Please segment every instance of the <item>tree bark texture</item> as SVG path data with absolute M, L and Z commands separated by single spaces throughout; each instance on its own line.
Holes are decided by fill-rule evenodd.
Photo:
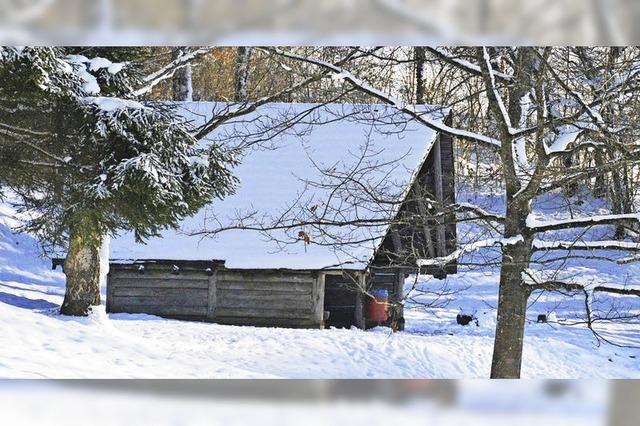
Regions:
M 190 64 L 189 64 L 175 71 L 172 81 L 173 96 L 173 100 L 178 101 L 193 101 L 192 69 Z M 182 49 L 176 48 L 173 53 L 172 59 L 178 59 L 183 53 Z
M 101 235 L 87 233 L 76 230 L 72 230 L 70 237 L 68 252 L 64 264 L 64 272 L 66 276 L 66 288 L 64 300 L 60 311 L 62 315 L 85 316 L 89 313 L 90 306 L 100 304 L 100 248 L 102 240 Z
M 527 302 L 530 292 L 522 278 L 522 274 L 529 265 L 532 251 L 532 236 L 527 234 L 526 218 L 530 212 L 531 193 L 522 187 L 523 183 L 518 177 L 514 163 L 513 146 L 516 142 L 508 128 L 520 122 L 522 111 L 519 100 L 530 91 L 533 85 L 534 59 L 532 51 L 526 48 L 520 48 L 515 58 L 514 75 L 518 77 L 506 88 L 507 93 L 505 105 L 509 123 L 503 116 L 500 106 L 501 99 L 497 89 L 493 87 L 489 66 L 485 61 L 482 49 L 477 52 L 487 90 L 490 112 L 497 123 L 502 145 L 499 152 L 503 169 L 507 205 L 503 238 L 523 238 L 520 242 L 505 244 L 502 251 L 497 320 L 491 371 L 491 378 L 520 378 Z M 535 184 L 536 178 L 532 177 L 530 184 Z
M 514 246 L 505 247 L 503 251 L 498 303 L 497 321 L 491 370 L 491 379 L 515 379 L 520 378 L 522 358 L 527 302 L 530 292 L 522 280 L 521 275 L 528 263 L 530 254 L 526 243 L 520 243 Z
M 416 104 L 423 104 L 424 102 L 425 89 L 424 84 L 424 69 L 426 58 L 425 48 L 420 46 L 414 47 L 415 71 L 415 81 L 416 87 L 415 91 L 416 95 Z
M 235 84 L 235 100 L 239 102 L 246 101 L 248 96 L 249 76 L 249 63 L 252 49 L 249 47 L 238 47 L 237 50 Z

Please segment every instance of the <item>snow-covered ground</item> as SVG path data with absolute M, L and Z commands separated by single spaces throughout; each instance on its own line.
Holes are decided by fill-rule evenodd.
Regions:
M 206 378 L 465 378 L 488 377 L 492 351 L 498 278 L 496 269 L 462 271 L 445 282 L 429 279 L 418 284 L 422 288 L 445 285 L 453 289 L 463 289 L 447 307 L 425 310 L 413 301 L 406 306 L 407 327 L 405 332 L 392 334 L 384 327 L 365 332 L 358 330 L 301 330 L 243 327 L 168 320 L 146 315 L 106 314 L 103 305 L 86 318 L 68 318 L 56 314 L 64 293 L 64 278 L 61 272 L 52 270 L 48 259 L 39 257 L 38 245 L 30 235 L 14 234 L 9 228 L 17 224 L 13 210 L 4 204 L 0 207 L 0 378 L 130 378 Z M 640 378 L 640 351 L 598 342 L 584 325 L 569 326 L 562 323 L 583 315 L 584 301 L 557 295 L 543 295 L 532 299 L 526 331 L 522 374 L 524 378 Z M 618 343 L 640 346 L 640 325 L 605 323 L 598 326 L 601 332 Z M 456 324 L 455 317 L 460 310 L 477 314 L 478 324 L 463 327 Z M 616 278 L 595 263 L 580 270 L 586 276 Z M 539 324 L 535 322 L 538 313 L 552 313 L 558 318 L 556 324 Z M 619 297 L 617 302 L 639 309 L 637 300 Z M 417 296 L 418 301 L 429 297 Z
M 168 381 L 145 383 L 91 381 L 73 382 L 0 382 L 0 407 L 3 423 L 17 426 L 39 424 L 90 425 L 137 424 L 170 425 L 241 425 L 257 423 L 263 425 L 301 425 L 332 425 L 336 424 L 363 425 L 413 424 L 499 426 L 561 426 L 598 426 L 606 424 L 607 390 L 605 382 L 573 382 L 568 392 L 560 396 L 549 395 L 542 391 L 543 384 L 532 381 L 506 382 L 470 381 L 454 383 L 460 395 L 456 403 L 447 407 L 440 406 L 432 400 L 415 395 L 396 402 L 383 397 L 365 398 L 349 395 L 338 398 L 332 397 L 341 384 L 346 390 L 348 383 L 269 381 L 268 385 L 279 392 L 278 397 L 269 396 L 253 397 L 241 396 L 239 389 L 255 396 L 255 381 L 235 382 L 233 387 L 227 383 Z M 233 396 L 221 397 L 221 388 L 237 389 Z M 386 385 L 390 388 L 401 383 L 376 381 L 376 385 Z M 371 386 L 371 381 L 360 382 L 361 388 Z M 154 391 L 153 388 L 163 388 L 162 392 Z M 218 385 L 218 392 L 210 391 Z

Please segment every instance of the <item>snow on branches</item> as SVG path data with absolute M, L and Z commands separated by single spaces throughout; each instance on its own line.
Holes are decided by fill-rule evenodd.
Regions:
M 143 80 L 148 84 L 151 77 L 143 79 L 130 62 L 115 62 L 101 56 L 91 54 L 91 49 L 83 49 L 83 56 L 70 48 L 3 48 L 0 52 L 0 137 L 9 136 L 8 143 L 0 143 L 0 162 L 8 161 L 10 173 L 0 173 L 0 182 L 19 189 L 25 209 L 40 213 L 30 227 L 50 234 L 47 239 L 57 239 L 76 214 L 90 212 L 100 232 L 114 232 L 122 228 L 135 230 L 139 237 L 149 236 L 168 226 L 176 226 L 179 220 L 212 200 L 232 190 L 234 181 L 228 168 L 233 162 L 215 147 L 201 149 L 188 122 L 179 118 L 172 106 L 161 103 L 142 103 L 134 93 Z M 182 60 L 181 64 L 205 51 L 196 50 Z

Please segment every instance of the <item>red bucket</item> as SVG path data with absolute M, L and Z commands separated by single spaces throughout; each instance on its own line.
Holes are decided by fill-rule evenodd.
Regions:
M 389 295 L 387 290 L 377 290 L 373 292 L 374 298 L 369 299 L 367 306 L 367 320 L 374 322 L 379 322 L 379 323 L 387 321 L 389 316 L 388 313 L 388 305 Z

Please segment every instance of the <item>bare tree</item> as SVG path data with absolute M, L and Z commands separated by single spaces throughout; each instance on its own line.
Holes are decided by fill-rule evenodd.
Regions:
M 503 183 L 505 212 L 487 212 L 480 205 L 454 204 L 442 205 L 442 209 L 456 212 L 455 221 L 475 219 L 489 224 L 494 233 L 488 238 L 465 243 L 448 256 L 417 260 L 418 267 L 443 266 L 467 253 L 496 246 L 501 252 L 498 315 L 491 377 L 512 378 L 520 375 L 527 304 L 532 292 L 546 290 L 584 295 L 589 327 L 594 324 L 590 304 L 595 292 L 638 295 L 640 290 L 622 285 L 591 285 L 562 275 L 562 265 L 568 260 L 584 257 L 584 252 L 616 262 L 630 261 L 617 254 L 640 251 L 638 242 L 607 239 L 607 232 L 595 233 L 584 232 L 595 227 L 617 226 L 632 230 L 639 216 L 613 209 L 610 214 L 550 221 L 537 221 L 532 213 L 533 203 L 578 181 L 590 185 L 596 177 L 603 175 L 609 178 L 623 166 L 634 169 L 640 160 L 640 153 L 634 141 L 637 131 L 634 94 L 638 89 L 638 50 L 630 50 L 609 66 L 606 75 L 616 76 L 612 84 L 596 92 L 593 88 L 599 81 L 590 80 L 584 67 L 578 65 L 576 49 L 497 48 L 459 49 L 457 54 L 445 49 L 430 49 L 431 54 L 440 65 L 452 68 L 478 83 L 481 91 L 463 96 L 460 103 L 478 99 L 488 112 L 483 134 L 475 130 L 471 119 L 457 128 L 422 114 L 412 105 L 372 85 L 349 70 L 352 61 L 330 62 L 294 51 L 264 47 L 261 51 L 314 66 L 322 73 L 313 78 L 323 79 L 331 75 L 352 89 L 364 93 L 372 100 L 390 105 L 407 117 L 425 126 L 495 153 Z M 288 216 L 280 222 L 244 222 L 239 226 L 266 231 L 303 224 L 318 226 L 317 232 L 338 244 L 357 244 L 342 233 L 326 231 L 355 224 L 323 213 L 314 217 Z M 377 207 L 398 201 L 381 196 L 382 188 L 371 189 L 366 178 L 356 183 Z M 605 149 L 615 153 L 605 165 L 588 166 L 594 150 Z M 333 171 L 325 185 L 339 186 L 351 177 L 350 170 L 340 174 Z M 359 218 L 358 226 L 380 225 Z M 609 105 L 616 107 L 616 115 L 604 113 Z M 568 165 L 563 161 L 570 154 L 577 162 Z M 611 54 L 606 50 L 594 52 L 601 56 Z M 411 218 L 412 225 L 420 224 L 419 219 Z M 381 60 L 380 52 L 369 52 Z M 598 69 L 597 76 L 603 76 L 603 69 Z

